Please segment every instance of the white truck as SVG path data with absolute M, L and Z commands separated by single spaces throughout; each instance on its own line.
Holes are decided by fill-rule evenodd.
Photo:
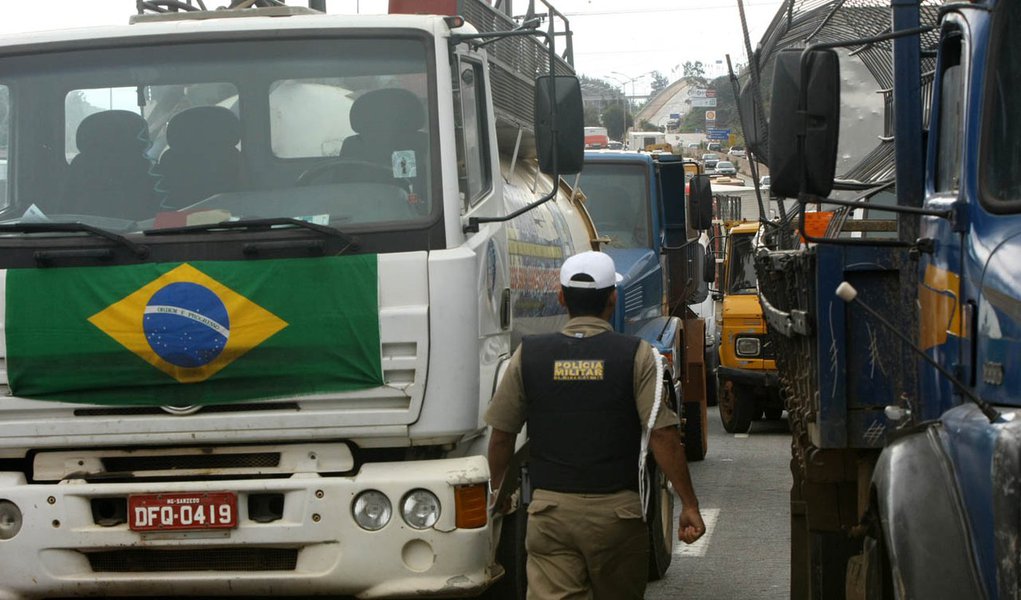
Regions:
M 9 169 L 0 217 L 0 358 L 0 598 L 125 595 L 339 595 L 366 598 L 496 595 L 520 598 L 520 553 L 498 564 L 495 526 L 489 514 L 484 412 L 516 334 L 554 329 L 567 320 L 556 302 L 558 265 L 570 254 L 592 248 L 592 223 L 557 174 L 579 170 L 583 144 L 580 90 L 551 45 L 555 35 L 525 27 L 504 35 L 475 30 L 469 21 L 509 30 L 514 21 L 481 2 L 393 2 L 390 13 L 435 13 L 336 17 L 298 6 L 190 12 L 184 3 L 159 3 L 167 14 L 140 14 L 125 25 L 0 38 L 0 95 Z

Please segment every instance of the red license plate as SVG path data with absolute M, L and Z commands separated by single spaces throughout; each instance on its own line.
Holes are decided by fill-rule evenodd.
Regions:
M 233 528 L 237 526 L 237 495 L 233 492 L 212 492 L 208 493 L 175 493 L 130 495 L 128 499 L 129 525 L 133 531 L 167 531 L 221 529 Z

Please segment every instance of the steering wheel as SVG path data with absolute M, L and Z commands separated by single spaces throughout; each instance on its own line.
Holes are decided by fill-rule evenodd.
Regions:
M 346 158 L 333 158 L 310 167 L 300 174 L 295 183 L 299 186 L 313 185 L 317 180 L 327 175 L 331 176 L 334 182 L 348 181 L 353 182 L 363 182 L 386 183 L 410 191 L 410 183 L 407 179 L 394 177 L 391 167 L 371 162 Z

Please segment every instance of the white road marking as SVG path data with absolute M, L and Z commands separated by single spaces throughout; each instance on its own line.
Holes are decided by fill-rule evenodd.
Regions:
M 679 540 L 675 540 L 673 554 L 674 556 L 693 557 L 701 557 L 706 554 L 715 525 L 719 515 L 720 509 L 716 508 L 702 508 L 700 511 L 706 527 L 705 534 L 698 540 L 694 543 L 689 545 Z
M 749 437 L 749 433 L 737 433 L 739 434 L 734 434 L 734 438 L 739 439 L 744 439 Z

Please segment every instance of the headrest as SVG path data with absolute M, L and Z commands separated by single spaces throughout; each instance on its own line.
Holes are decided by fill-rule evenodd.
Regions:
M 406 132 L 421 130 L 425 123 L 424 113 L 422 104 L 412 92 L 399 88 L 387 88 L 368 92 L 356 99 L 351 107 L 350 118 L 351 128 L 360 134 L 373 133 Z
M 187 109 L 173 116 L 168 123 L 166 136 L 168 145 L 174 148 L 179 148 L 190 145 L 195 146 L 204 146 L 210 144 L 234 146 L 240 141 L 240 124 L 236 115 L 229 109 L 219 106 L 200 106 Z
M 110 150 L 145 152 L 150 146 L 147 122 L 139 115 L 125 110 L 109 110 L 88 115 L 80 124 L 76 132 L 76 141 L 79 152 Z

